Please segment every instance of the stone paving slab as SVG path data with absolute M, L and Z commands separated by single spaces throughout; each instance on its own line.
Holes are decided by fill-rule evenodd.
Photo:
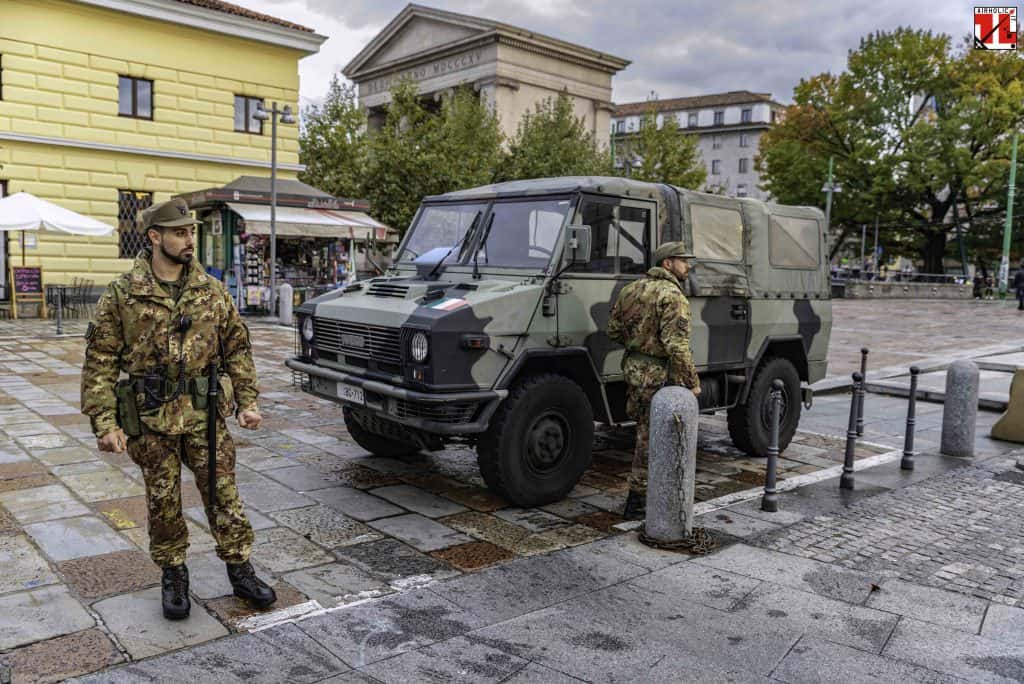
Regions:
M 307 602 L 307 596 L 302 592 L 284 581 L 270 583 L 278 597 L 273 605 L 263 610 L 254 607 L 247 602 L 232 595 L 210 600 L 205 603 L 206 609 L 214 614 L 220 622 L 226 625 L 233 631 L 241 631 L 238 624 L 253 616 L 263 614 L 284 609 Z
M 36 550 L 25 535 L 0 537 L 0 594 L 21 591 L 59 582 L 59 578 L 51 571 L 48 563 Z
M 513 549 L 516 544 L 529 535 L 529 531 L 522 527 L 493 516 L 473 511 L 458 514 L 444 518 L 439 521 L 453 528 L 477 538 L 507 549 Z
M 332 563 L 285 574 L 284 578 L 288 583 L 318 602 L 325 607 L 347 604 L 373 596 L 391 593 L 392 589 L 383 581 L 356 567 L 342 563 Z
M 379 577 L 389 581 L 409 577 L 426 576 L 438 579 L 459 574 L 448 565 L 394 539 L 383 539 L 378 541 L 337 549 L 334 552 L 338 559 Z
M 532 509 L 509 508 L 497 511 L 493 514 L 506 521 L 524 528 L 531 532 L 544 532 L 569 525 L 566 520 L 550 513 L 540 510 Z
M 263 631 L 223 639 L 194 648 L 131 664 L 78 680 L 79 684 L 134 684 L 141 681 L 174 681 L 201 684 L 312 684 L 323 680 L 332 674 L 347 671 L 349 667 L 292 624 L 286 624 Z
M 420 681 L 469 681 L 483 683 L 505 682 L 507 677 L 523 669 L 528 661 L 474 640 L 463 637 L 457 637 L 442 643 L 402 654 L 382 662 L 378 662 L 362 668 L 362 672 L 386 684 L 402 684 Z
M 871 585 L 882 581 L 880 576 L 867 573 L 842 570 L 825 563 L 774 552 L 741 544 L 736 544 L 714 555 L 695 559 L 695 563 L 740 574 L 859 605 L 864 602 L 871 590 Z
M 30 523 L 82 515 L 90 513 L 89 509 L 75 499 L 68 489 L 58 484 L 5 492 L 0 493 L 0 502 L 21 524 Z
M 116 594 L 128 593 L 160 584 L 161 571 L 150 559 L 148 555 L 140 551 L 119 551 L 111 553 L 70 560 L 58 563 L 58 569 L 63 576 L 70 589 L 80 597 L 87 599 L 95 599 Z
M 439 551 L 435 551 L 432 555 L 463 571 L 472 571 L 491 566 L 503 561 L 515 559 L 515 554 L 510 551 L 487 542 L 476 541 L 455 546 Z
M 55 585 L 7 595 L 0 596 L 0 641 L 0 650 L 8 649 L 38 641 L 90 629 L 96 625 L 94 619 L 68 592 L 63 586 Z
M 69 447 L 61 448 L 51 450 L 39 451 L 34 454 L 37 459 L 46 465 L 51 466 L 60 466 L 75 463 L 96 460 L 98 454 L 93 450 L 78 446 L 73 446 Z
M 365 525 L 346 516 L 327 506 L 320 505 L 307 508 L 293 509 L 270 514 L 273 519 L 297 532 L 306 538 L 324 547 L 333 548 L 381 539 L 383 537 Z
M 735 537 L 742 538 L 752 537 L 780 529 L 782 526 L 764 519 L 746 515 L 733 509 L 717 511 L 696 517 L 693 525 Z
M 125 498 L 144 495 L 146 490 L 143 485 L 128 477 L 119 469 L 108 466 L 104 463 L 104 467 L 93 472 L 87 472 L 79 474 L 62 474 L 58 472 L 61 468 L 70 468 L 81 465 L 89 465 L 94 462 L 85 462 L 55 468 L 54 473 L 63 481 L 65 485 L 86 502 Z
M 411 513 L 388 518 L 377 519 L 368 523 L 372 528 L 398 539 L 421 551 L 434 551 L 471 541 L 469 537 L 456 531 L 449 527 L 421 515 Z
M 681 562 L 676 564 L 630 580 L 627 585 L 638 590 L 638 595 L 655 604 L 654 611 L 666 611 L 669 615 L 691 602 L 726 611 L 731 610 L 763 582 L 759 580 L 722 570 L 706 567 L 688 562 Z M 654 612 L 652 618 L 662 613 Z
M 111 525 L 120 530 L 136 527 L 146 528 L 148 521 L 148 509 L 145 496 L 137 496 L 128 498 L 107 500 L 97 504 L 96 509 Z
M 284 572 L 331 562 L 335 559 L 323 549 L 292 530 L 277 527 L 256 532 L 252 555 L 260 564 L 273 572 Z
M 882 655 L 912 663 L 919 666 L 962 678 L 973 682 L 1020 681 L 1024 678 L 1024 644 L 1018 640 L 1013 643 L 992 640 L 937 626 L 904 617 L 897 626 Z
M 308 497 L 298 493 L 277 482 L 264 478 L 263 481 L 239 484 L 238 489 L 242 499 L 247 505 L 265 513 L 312 505 L 316 503 Z
M 1007 641 L 1018 644 L 1024 631 L 1024 609 L 993 603 L 988 608 L 980 634 L 984 638 L 1000 641 Z
M 119 551 L 131 551 L 131 544 L 98 518 L 91 516 L 85 516 L 30 524 L 25 526 L 25 531 L 51 560 L 62 561 L 89 556 L 94 556 Z
M 312 498 L 357 520 L 365 522 L 380 518 L 402 514 L 404 510 L 379 498 L 358 490 L 347 487 L 335 487 L 327 489 L 322 489 L 309 493 Z
M 964 681 L 957 677 L 942 674 L 892 658 L 883 657 L 831 642 L 813 635 L 805 635 L 772 673 L 774 679 L 795 684 L 815 684 L 825 681 L 840 681 L 851 684 L 880 684 L 886 682 L 917 682 L 931 684 L 956 684 Z
M 865 605 L 869 607 L 911 617 L 921 621 L 945 627 L 962 630 L 972 634 L 978 634 L 990 603 L 981 599 L 936 588 L 926 587 L 896 579 L 885 580 L 878 591 L 871 593 Z
M 382 498 L 413 512 L 429 518 L 437 518 L 466 511 L 465 507 L 429 492 L 409 485 L 394 485 L 371 490 L 371 494 Z
M 193 606 L 188 620 L 168 621 L 162 615 L 161 590 L 157 587 L 106 599 L 93 604 L 93 608 L 102 618 L 106 625 L 133 658 L 142 658 L 201 643 L 227 635 L 228 631 L 215 619 L 202 610 L 201 606 Z
M 337 485 L 328 475 L 317 469 L 302 465 L 295 465 L 287 467 L 276 468 L 264 471 L 265 475 L 297 491 L 303 492 L 332 487 Z
M 123 657 L 111 640 L 100 629 L 90 629 L 26 646 L 0 656 L 0 662 L 5 663 L 10 667 L 14 682 L 57 682 L 115 665 L 123 661 Z
M 298 623 L 299 628 L 349 665 L 355 667 L 362 667 L 438 642 L 461 636 L 482 625 L 481 619 L 461 609 L 457 605 L 426 590 L 420 589 L 373 601 L 329 614 L 304 620 Z

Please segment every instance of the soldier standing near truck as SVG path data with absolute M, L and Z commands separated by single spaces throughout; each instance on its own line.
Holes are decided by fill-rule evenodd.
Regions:
M 196 223 L 183 200 L 177 199 L 151 207 L 140 214 L 139 226 L 149 237 L 147 253 L 140 253 L 131 271 L 112 281 L 98 303 L 94 321 L 89 324 L 81 390 L 82 412 L 89 417 L 100 451 L 127 452 L 142 472 L 146 488 L 151 558 L 162 568 L 162 612 L 167 619 L 186 619 L 190 610 L 188 571 L 185 564 L 188 535 L 181 507 L 181 463 L 191 469 L 205 504 L 218 556 L 227 563 L 227 573 L 235 595 L 263 609 L 276 601 L 275 591 L 256 576 L 249 558 L 254 535 L 235 485 L 235 449 L 224 419 L 237 407 L 237 422 L 245 429 L 257 429 L 262 421 L 257 405 L 258 387 L 248 332 L 228 292 L 193 259 Z M 207 410 L 216 411 L 216 503 L 212 508 L 208 499 L 208 441 L 206 436 Z M 218 406 L 207 407 L 208 378 L 203 373 L 212 361 L 220 364 Z M 127 380 L 117 380 L 122 370 L 128 374 Z
M 670 242 L 659 247 L 652 256 L 656 266 L 647 271 L 646 276 L 623 289 L 611 310 L 607 333 L 609 338 L 625 347 L 622 366 L 626 387 L 627 414 L 637 422 L 635 452 L 623 516 L 628 520 L 643 519 L 645 510 L 648 456 L 650 404 L 655 393 L 667 384 L 678 384 L 690 388 L 696 396 L 700 394 L 700 381 L 692 357 L 689 339 L 690 323 L 690 307 L 682 287 L 690 272 L 689 259 L 694 258 L 682 242 Z

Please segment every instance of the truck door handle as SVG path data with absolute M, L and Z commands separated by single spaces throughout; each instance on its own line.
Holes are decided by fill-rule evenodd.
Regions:
M 745 304 L 734 304 L 731 308 L 731 315 L 733 319 L 742 320 L 747 320 L 747 312 Z

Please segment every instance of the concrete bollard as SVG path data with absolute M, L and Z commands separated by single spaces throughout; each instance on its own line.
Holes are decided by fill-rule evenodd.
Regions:
M 699 412 L 697 399 L 689 389 L 681 386 L 668 386 L 658 391 L 653 397 L 650 411 L 650 436 L 645 531 L 645 535 L 655 542 L 664 543 L 678 542 L 692 535 L 695 482 L 695 462 L 697 447 Z
M 293 307 L 293 289 L 290 284 L 284 283 L 278 288 L 279 294 L 278 299 L 279 323 L 283 325 L 292 325 L 293 319 L 292 311 Z M 272 317 L 275 312 L 270 312 Z
M 978 408 L 979 382 L 979 370 L 977 364 L 969 360 L 959 360 L 952 363 L 947 372 L 940 449 L 941 453 L 948 456 L 967 457 L 974 457 L 975 432 Z

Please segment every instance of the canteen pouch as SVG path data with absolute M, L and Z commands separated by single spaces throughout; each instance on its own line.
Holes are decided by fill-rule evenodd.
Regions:
M 134 383 L 129 380 L 121 380 L 115 386 L 115 393 L 117 401 L 117 423 L 128 437 L 136 437 L 142 434 L 142 424 L 139 415 Z

